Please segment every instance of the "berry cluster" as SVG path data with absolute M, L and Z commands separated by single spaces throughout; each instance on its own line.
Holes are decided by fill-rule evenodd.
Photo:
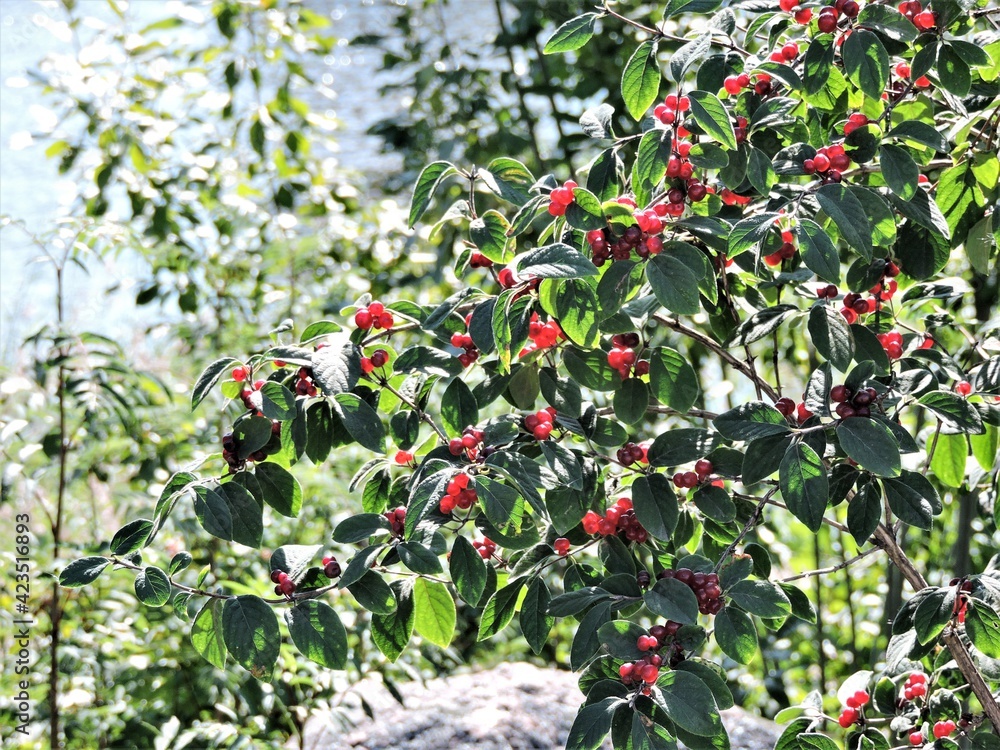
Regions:
M 728 76 L 723 83 L 724 89 L 731 95 L 737 95 L 744 89 L 751 88 L 759 97 L 766 97 L 772 93 L 773 89 L 770 75 L 765 73 L 757 73 L 752 77 L 746 73 L 741 73 L 737 75 Z M 737 117 L 736 138 L 738 143 L 744 142 L 746 136 L 747 120 L 743 117 Z M 777 51 L 771 55 L 771 61 L 785 62 L 782 51 Z M 798 53 L 798 46 L 793 43 L 790 43 L 781 49 L 794 50 L 796 56 Z
M 728 188 L 723 188 L 723 190 L 718 194 L 723 203 L 728 206 L 748 206 L 753 200 L 752 196 L 744 196 L 736 193 Z
M 779 250 L 774 253 L 764 256 L 764 260 L 767 265 L 772 266 L 780 265 L 783 260 L 789 260 L 793 258 L 797 251 L 794 233 L 790 230 L 785 229 L 781 233 L 783 243 Z
M 537 413 L 527 415 L 524 419 L 524 428 L 533 435 L 536 440 L 542 441 L 548 439 L 554 427 L 554 420 L 557 415 L 556 409 L 550 406 L 535 412 Z
M 574 196 L 573 191 L 578 185 L 574 180 L 566 180 L 562 187 L 553 189 L 549 194 L 550 202 L 548 208 L 548 213 L 553 216 L 561 216 L 565 214 L 568 206 L 574 202 Z
M 481 557 L 485 560 L 490 559 L 494 554 L 497 548 L 497 544 L 488 538 L 484 537 L 482 541 L 474 540 L 472 544 L 473 548 L 477 550 Z
M 816 291 L 817 298 L 822 299 L 835 299 L 840 294 L 837 286 L 833 284 L 829 284 L 821 287 Z
M 607 509 L 603 517 L 593 511 L 588 511 L 582 520 L 583 529 L 588 534 L 598 534 L 602 536 L 608 536 L 623 533 L 628 541 L 634 541 L 641 544 L 647 541 L 648 533 L 635 516 L 631 500 L 623 497 L 618 499 L 615 505 Z
M 713 464 L 707 459 L 699 459 L 695 464 L 694 471 L 678 472 L 673 475 L 672 480 L 675 486 L 679 488 L 694 488 L 708 481 L 714 469 Z
M 405 507 L 401 506 L 391 510 L 386 511 L 383 515 L 389 522 L 391 526 L 391 532 L 395 537 L 402 538 L 405 532 L 405 520 L 407 512 Z
M 836 385 L 830 389 L 830 400 L 838 404 L 834 412 L 841 418 L 862 417 L 869 417 L 871 413 L 872 404 L 877 404 L 878 395 L 874 388 L 869 387 L 864 389 L 859 389 L 855 394 L 844 385 Z
M 522 278 L 517 277 L 511 268 L 505 267 L 498 272 L 497 277 L 497 281 L 503 289 L 509 289 L 522 284 L 524 288 L 513 298 L 516 300 L 533 289 L 537 289 L 542 279 L 534 277 Z
M 467 333 L 463 334 L 458 332 L 454 332 L 451 337 L 451 345 L 464 351 L 457 356 L 463 367 L 467 367 L 479 359 L 480 353 L 471 336 Z M 471 319 L 471 313 L 466 316 L 465 322 L 467 329 Z
M 568 555 L 571 544 L 569 540 L 564 537 L 559 537 L 553 543 L 553 548 L 558 555 L 564 557 Z
M 842 178 L 842 173 L 850 164 L 850 158 L 846 153 L 844 146 L 840 144 L 835 144 L 819 148 L 813 158 L 804 160 L 803 167 L 806 174 L 818 174 L 824 184 L 832 182 L 839 183 Z
M 383 368 L 388 361 L 389 355 L 385 349 L 376 349 L 370 357 L 361 357 L 361 369 L 364 374 L 370 374 L 373 370 Z
M 467 426 L 463 432 L 462 437 L 450 439 L 448 447 L 450 453 L 454 456 L 459 456 L 465 453 L 467 458 L 471 461 L 476 461 L 482 448 L 482 443 L 485 435 L 484 431 L 479 430 L 472 426 Z
M 623 447 L 618 449 L 616 456 L 619 463 L 624 467 L 628 467 L 636 463 L 648 463 L 648 459 L 647 452 L 649 447 L 649 443 L 637 444 L 633 442 L 627 442 Z
M 373 301 L 366 307 L 362 307 L 355 313 L 354 322 L 357 328 L 362 330 L 379 329 L 390 330 L 394 324 L 394 319 L 392 313 L 386 310 L 384 305 L 381 302 Z
M 648 229 L 643 229 L 641 224 L 629 226 L 619 239 L 613 236 L 608 229 L 594 230 L 587 233 L 586 238 L 592 252 L 592 260 L 595 266 L 601 267 L 609 260 L 627 260 L 631 258 L 633 249 L 642 260 L 663 250 L 662 240 L 657 234 L 664 229 L 659 214 L 666 215 L 667 204 L 659 204 L 649 211 L 652 215 L 652 222 L 645 212 L 635 214 L 643 217 L 643 223 Z
M 891 331 L 886 333 L 877 334 L 878 339 L 889 359 L 894 360 L 898 359 L 903 356 L 902 334 L 897 331 Z
M 649 360 L 639 360 L 635 350 L 641 343 L 639 335 L 635 333 L 615 334 L 612 339 L 612 349 L 608 352 L 607 359 L 609 366 L 616 370 L 623 380 L 628 378 L 633 371 L 637 378 L 649 373 Z
M 870 699 L 870 695 L 865 691 L 857 691 L 846 699 L 846 706 L 842 711 L 839 717 L 838 721 L 841 727 L 847 728 L 857 723 L 863 712 L 863 707 L 869 703 Z
M 414 459 L 413 453 L 405 450 L 398 450 L 394 456 L 394 462 L 398 465 L 408 465 L 412 463 Z
M 957 726 L 955 722 L 949 719 L 950 720 L 939 721 L 935 723 L 932 729 L 933 734 L 936 739 L 942 739 L 948 737 L 956 730 Z
M 566 339 L 565 335 L 557 321 L 553 320 L 543 323 L 536 312 L 531 315 L 528 334 L 531 341 L 519 353 L 520 358 L 534 351 L 549 348 Z
M 690 587 L 695 594 L 699 605 L 699 611 L 703 614 L 717 614 L 724 606 L 719 576 L 715 573 L 709 573 L 695 572 L 687 568 L 682 568 L 675 571 L 671 570 L 666 570 L 659 572 L 657 579 L 668 579 L 673 578 Z
M 641 659 L 623 664 L 618 670 L 624 684 L 630 687 L 639 687 L 642 695 L 650 695 L 652 685 L 658 680 L 659 668 L 664 664 L 664 656 L 658 653 L 669 645 L 668 658 L 670 667 L 675 666 L 683 660 L 683 650 L 681 644 L 673 639 L 681 627 L 681 623 L 668 621 L 661 625 L 655 625 L 649 629 L 648 633 L 637 637 L 636 648 L 645 654 Z
M 297 378 L 294 387 L 294 391 L 297 396 L 306 396 L 313 397 L 317 395 L 318 391 L 312 379 L 313 373 L 312 368 L 300 367 L 297 374 Z
M 688 111 L 690 107 L 690 101 L 688 97 L 671 94 L 666 97 L 663 103 L 656 106 L 653 113 L 656 118 L 664 124 L 669 125 L 674 124 L 678 118 L 677 113 Z
M 856 18 L 860 10 L 860 6 L 856 0 L 837 0 L 833 5 L 824 7 L 820 12 L 817 22 L 818 29 L 822 33 L 834 33 L 837 27 L 839 18 L 841 14 L 850 19 Z
M 330 579 L 336 578 L 340 576 L 342 572 L 341 567 L 335 556 L 325 556 L 322 558 L 323 572 L 326 577 Z
M 866 125 L 869 123 L 869 118 L 862 113 L 852 113 L 848 118 L 843 128 L 843 135 L 848 136 L 857 129 Z
M 798 0 L 779 0 L 779 7 L 784 11 L 793 13 L 794 20 L 801 25 L 806 25 L 812 20 L 812 10 L 808 8 L 801 8 L 799 4 Z
M 787 42 L 778 50 L 776 50 L 770 54 L 769 61 L 780 63 L 792 63 L 798 57 L 800 50 L 798 44 L 794 42 Z
M 903 1 L 897 6 L 899 11 L 915 25 L 920 31 L 925 31 L 936 27 L 937 21 L 935 14 L 930 10 L 924 10 L 920 0 Z
M 258 379 L 251 384 L 245 385 L 240 392 L 240 397 L 246 409 L 259 415 L 263 405 L 263 396 L 260 391 L 268 381 L 262 379 Z M 236 372 L 243 368 L 236 368 L 234 371 L 234 380 Z
M 795 417 L 800 424 L 814 415 L 805 405 L 803 401 L 798 403 L 787 397 L 781 397 L 775 402 L 774 406 L 781 414 L 787 418 Z
M 467 511 L 477 501 L 478 497 L 475 489 L 469 486 L 471 477 L 464 473 L 460 473 L 450 480 L 446 488 L 446 493 L 439 502 L 439 508 L 442 514 L 450 514 L 457 508 Z
M 912 672 L 909 676 L 903 688 L 903 696 L 906 701 L 912 701 L 917 698 L 925 696 L 927 692 L 927 676 L 921 672 Z
M 290 598 L 296 589 L 296 585 L 286 572 L 276 569 L 271 572 L 270 577 L 271 582 L 275 584 L 274 590 L 276 595 L 283 596 Z

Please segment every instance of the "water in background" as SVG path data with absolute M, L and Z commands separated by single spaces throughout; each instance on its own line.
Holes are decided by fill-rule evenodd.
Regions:
M 28 135 L 43 126 L 47 110 L 39 89 L 28 82 L 28 74 L 48 53 L 64 53 L 67 44 L 58 29 L 64 18 L 60 3 L 40 0 L 0 0 L 0 213 L 22 221 L 36 235 L 51 230 L 76 199 L 76 182 L 58 174 L 56 161 L 45 158 L 46 141 L 33 141 Z M 347 46 L 347 41 L 361 34 L 390 34 L 395 5 L 404 5 L 407 0 L 312 0 L 308 5 L 332 20 L 331 32 L 343 45 L 323 62 L 324 70 L 311 72 L 339 94 L 332 106 L 341 126 L 338 136 L 341 165 L 360 174 L 367 185 L 379 185 L 379 177 L 399 168 L 399 158 L 379 152 L 381 141 L 364 133 L 376 121 L 404 108 L 399 100 L 372 100 L 372 93 L 384 79 L 378 72 L 381 54 L 373 49 Z M 164 310 L 136 308 L 134 280 L 143 276 L 143 262 L 135 256 L 124 255 L 101 266 L 94 263 L 89 276 L 74 267 L 66 274 L 67 316 L 82 328 L 101 332 L 131 346 L 143 349 L 142 326 L 163 318 Z M 22 338 L 54 318 L 54 279 L 51 266 L 34 261 L 39 251 L 19 229 L 7 228 L 0 232 L 0 365 L 15 364 Z M 492 0 L 461 0 L 463 22 L 447 29 L 453 46 L 478 45 L 491 38 L 497 25 Z M 180 6 L 208 9 L 212 3 L 200 0 L 132 0 L 130 14 L 138 26 L 175 14 Z M 113 23 L 114 17 L 104 0 L 79 0 L 80 11 Z M 429 13 L 427 23 L 434 24 L 439 16 Z M 118 286 L 113 293 L 104 293 L 110 286 Z

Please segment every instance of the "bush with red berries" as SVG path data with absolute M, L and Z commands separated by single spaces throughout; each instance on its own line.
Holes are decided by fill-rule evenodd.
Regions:
M 191 389 L 193 406 L 218 392 L 224 450 L 173 476 L 148 514 L 60 573 L 63 586 L 84 585 L 110 567 L 136 572 L 139 598 L 160 606 L 173 589 L 204 603 L 194 621 L 196 646 L 217 664 L 227 653 L 258 679 L 271 679 L 283 654 L 276 610 L 284 613 L 288 639 L 310 660 L 343 669 L 350 648 L 374 649 L 394 662 L 412 641 L 448 649 L 462 622 L 482 641 L 518 633 L 535 654 L 554 654 L 580 673 L 585 700 L 566 742 L 570 750 L 595 750 L 609 734 L 615 748 L 728 748 L 720 711 L 732 703 L 738 664 L 760 671 L 767 653 L 767 690 L 776 705 L 799 702 L 778 746 L 784 748 L 996 747 L 1000 721 L 1000 502 L 1000 359 L 996 320 L 996 270 L 1000 41 L 985 2 L 880 3 L 843 0 L 825 6 L 781 0 L 769 3 L 668 3 L 634 12 L 626 2 L 585 8 L 555 31 L 542 53 L 576 52 L 598 34 L 630 48 L 616 103 L 584 111 L 568 162 L 541 176 L 506 155 L 475 167 L 435 161 L 416 180 L 408 223 L 436 212 L 460 235 L 438 248 L 461 285 L 438 299 L 399 291 L 344 301 L 342 318 L 278 332 L 247 355 L 220 357 Z M 185 506 L 217 543 L 267 549 L 275 588 L 263 581 L 208 590 L 178 564 L 157 568 L 156 542 Z M 893 611 L 881 611 L 886 591 L 851 592 L 850 607 L 872 607 L 871 623 L 889 622 L 873 650 L 848 655 L 875 666 L 850 678 L 834 698 L 815 659 L 834 660 L 828 638 L 846 576 L 875 563 L 895 571 Z M 339 563 L 319 545 L 279 544 L 268 515 L 294 516 L 310 501 L 295 478 L 296 465 L 308 461 L 333 472 L 356 460 L 348 514 L 330 524 Z M 925 542 L 942 534 L 964 550 L 950 584 Z M 806 642 L 792 678 L 771 667 L 774 654 Z M 829 537 L 838 556 L 819 560 L 810 535 Z M 362 608 L 349 640 L 337 609 Z

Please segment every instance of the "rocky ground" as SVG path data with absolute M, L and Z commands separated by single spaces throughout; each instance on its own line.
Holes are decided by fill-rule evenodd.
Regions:
M 308 750 L 561 750 L 582 698 L 576 684 L 576 676 L 569 672 L 543 669 L 527 664 L 506 664 L 492 670 L 459 675 L 429 682 L 424 686 L 412 682 L 401 687 L 407 708 L 402 708 L 378 682 L 363 691 L 376 716 L 375 722 L 365 718 L 353 727 L 345 730 L 331 719 L 315 717 L 305 727 L 303 746 Z M 723 713 L 723 719 L 730 732 L 733 750 L 771 750 L 779 733 L 778 726 L 735 707 Z

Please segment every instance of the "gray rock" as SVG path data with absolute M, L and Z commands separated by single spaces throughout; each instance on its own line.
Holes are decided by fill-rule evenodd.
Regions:
M 355 724 L 345 730 L 331 718 L 315 716 L 306 723 L 302 746 L 308 750 L 561 750 L 583 697 L 578 688 L 576 675 L 566 671 L 543 669 L 525 663 L 511 663 L 486 671 L 456 675 L 422 684 L 410 683 L 400 686 L 406 705 L 401 707 L 378 681 L 368 680 L 360 692 L 375 712 L 376 721 L 372 721 L 358 711 L 351 719 Z M 723 720 L 730 732 L 733 750 L 771 750 L 780 731 L 774 723 L 752 715 L 738 707 L 723 712 Z

